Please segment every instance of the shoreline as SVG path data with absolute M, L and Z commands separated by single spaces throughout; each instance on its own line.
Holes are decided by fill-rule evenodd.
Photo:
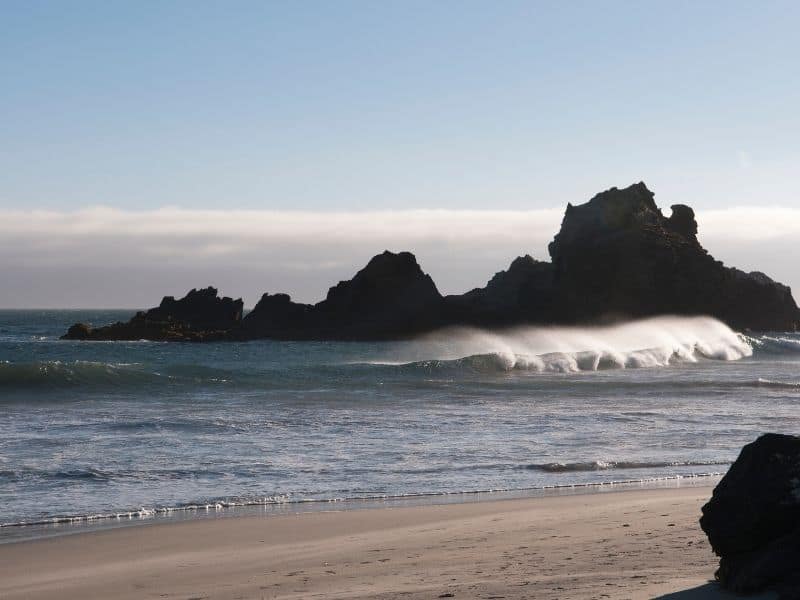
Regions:
M 64 600 L 108 597 L 123 598 L 164 597 L 195 598 L 412 598 L 595 598 L 649 598 L 680 593 L 673 598 L 723 598 L 716 586 L 709 583 L 718 562 L 697 522 L 702 504 L 710 497 L 712 486 L 692 485 L 667 489 L 611 490 L 601 493 L 365 509 L 217 519 L 193 519 L 93 531 L 0 545 L 0 596 L 9 600 L 58 597 Z
M 70 516 L 56 516 L 28 522 L 24 521 L 0 524 L 0 545 L 113 529 L 159 523 L 170 523 L 202 519 L 237 518 L 258 516 L 269 517 L 314 512 L 330 512 L 384 508 L 445 505 L 455 504 L 607 493 L 618 491 L 672 489 L 683 487 L 713 487 L 725 473 L 702 473 L 704 474 L 657 476 L 628 480 L 572 483 L 517 489 L 494 489 L 452 492 L 425 493 L 390 496 L 371 496 L 325 499 L 270 500 L 262 502 L 237 502 L 223 501 L 205 504 L 190 504 L 182 506 L 150 509 L 143 508 L 116 513 Z

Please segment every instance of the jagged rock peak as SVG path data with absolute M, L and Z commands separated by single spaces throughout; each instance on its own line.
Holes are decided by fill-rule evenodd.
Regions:
M 297 327 L 308 314 L 312 307 L 310 305 L 293 302 L 288 294 L 280 293 L 273 294 L 265 293 L 254 307 L 243 320 L 244 337 L 254 337 L 271 335 L 291 327 Z
M 430 276 L 423 272 L 413 254 L 406 252 L 394 253 L 385 251 L 370 260 L 351 280 L 342 281 L 330 289 L 325 300 L 314 306 L 315 314 L 320 323 L 320 330 L 337 331 L 338 336 L 373 338 L 406 336 L 419 331 L 428 330 L 441 323 L 442 297 Z
M 330 288 L 326 299 L 322 304 L 330 306 L 343 302 L 350 304 L 354 301 L 374 301 L 378 296 L 395 301 L 399 299 L 397 294 L 413 294 L 415 303 L 441 297 L 431 277 L 423 272 L 414 255 L 406 251 L 395 253 L 385 250 L 384 252 L 373 257 L 366 266 L 357 272 L 353 279 L 339 282 L 336 286 Z
M 278 293 L 272 294 L 268 293 L 264 293 L 254 307 L 244 319 L 245 323 L 252 322 L 263 318 L 268 315 L 273 318 L 275 314 L 279 314 L 283 317 L 287 311 L 300 312 L 306 312 L 310 307 L 310 305 L 292 302 L 290 295 L 283 293 Z
M 560 230 L 549 247 L 550 254 L 555 259 L 562 244 L 570 244 L 582 238 L 611 230 L 625 230 L 637 225 L 655 224 L 664 219 L 654 200 L 654 195 L 642 181 L 623 189 L 613 187 L 592 197 L 588 202 L 580 205 L 568 204 L 562 222 Z
M 414 254 L 407 251 L 402 251 L 398 253 L 394 253 L 388 250 L 384 250 L 384 252 L 373 257 L 364 268 L 359 271 L 354 278 L 360 276 L 374 275 L 381 276 L 379 275 L 424 274 Z
M 526 282 L 532 277 L 539 277 L 544 273 L 549 273 L 552 267 L 551 263 L 539 261 L 527 254 L 523 256 L 519 256 L 512 261 L 507 270 L 496 273 L 487 284 L 486 289 L 496 288 L 499 286 L 520 285 Z
M 581 212 L 585 215 L 603 219 L 599 222 L 609 227 L 618 227 L 628 225 L 633 219 L 642 220 L 652 219 L 663 216 L 655 203 L 653 191 L 649 190 L 644 182 L 640 182 L 621 189 L 613 187 L 592 197 L 587 203 L 576 206 L 569 204 L 566 211 L 565 219 L 573 213 Z
M 671 205 L 672 213 L 668 220 L 668 225 L 671 230 L 690 239 L 696 239 L 698 228 L 693 209 L 686 205 L 681 204 Z
M 546 263 L 533 258 L 531 255 L 527 254 L 525 255 L 516 257 L 511 263 L 507 271 L 513 271 L 532 268 L 533 267 L 537 267 Z
M 283 293 L 278 293 L 272 294 L 268 293 L 264 293 L 261 297 L 254 308 L 258 308 L 260 305 L 269 304 L 277 305 L 282 304 L 287 304 L 291 303 L 291 296 L 287 294 Z
M 219 297 L 217 288 L 210 286 L 205 288 L 193 288 L 182 298 L 177 300 L 172 296 L 165 296 L 158 307 L 150 310 L 143 314 L 145 318 L 153 320 L 174 320 L 192 322 L 204 327 L 226 328 L 241 320 L 243 311 L 243 302 L 241 298 L 234 300 L 229 297 Z
M 643 181 L 621 189 L 613 187 L 596 195 L 586 203 L 579 205 L 568 204 L 560 230 L 548 247 L 551 257 L 556 261 L 564 247 L 578 244 L 585 245 L 594 237 L 610 235 L 621 235 L 629 232 L 650 230 L 655 232 L 678 236 L 696 244 L 697 225 L 694 212 L 690 207 L 680 204 L 673 205 L 671 217 L 666 218 L 655 202 L 654 193 L 648 189 Z
M 205 288 L 192 288 L 181 300 L 186 302 L 204 300 L 208 301 L 216 299 L 218 296 L 218 289 L 212 286 L 209 286 Z M 170 304 L 177 301 L 174 296 L 164 296 L 161 302 L 161 305 Z

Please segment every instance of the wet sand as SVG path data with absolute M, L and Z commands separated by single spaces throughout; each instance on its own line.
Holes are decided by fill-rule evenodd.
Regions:
M 179 599 L 341 598 L 408 599 L 457 598 L 513 599 L 522 598 L 650 598 L 672 594 L 669 599 L 726 598 L 710 582 L 717 562 L 696 520 L 712 488 L 694 486 L 681 489 L 639 490 L 581 495 L 425 506 L 385 508 L 263 517 L 233 517 L 136 526 L 0 545 L 0 597 L 6 599 L 174 598 Z

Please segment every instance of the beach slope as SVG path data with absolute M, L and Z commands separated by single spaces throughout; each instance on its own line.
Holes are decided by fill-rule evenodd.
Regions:
M 171 598 L 190 599 L 295 598 L 538 598 L 651 598 L 663 595 L 677 599 L 725 597 L 709 582 L 718 563 L 697 523 L 702 504 L 708 500 L 712 488 L 694 486 L 676 489 L 644 490 L 441 505 L 322 512 L 268 517 L 233 517 L 136 526 L 0 545 L 0 597 L 7 599 Z

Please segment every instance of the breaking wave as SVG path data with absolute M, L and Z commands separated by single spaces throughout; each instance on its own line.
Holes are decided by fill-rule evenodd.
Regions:
M 0 385 L 4 386 L 49 385 L 78 385 L 84 383 L 111 383 L 126 379 L 134 382 L 138 382 L 151 378 L 151 374 L 141 371 L 135 364 L 123 363 L 111 363 L 87 361 L 75 361 L 65 362 L 55 360 L 35 362 L 13 363 L 8 361 L 0 362 Z
M 411 341 L 391 343 L 342 344 L 326 354 L 327 360 L 314 361 L 302 352 L 314 352 L 293 347 L 294 359 L 279 363 L 270 358 L 263 362 L 243 360 L 228 368 L 218 368 L 214 346 L 192 347 L 191 352 L 201 354 L 202 363 L 184 347 L 171 347 L 158 351 L 168 360 L 151 362 L 153 353 L 139 352 L 133 362 L 95 361 L 88 360 L 0 361 L 0 390 L 53 389 L 117 389 L 170 386 L 230 386 L 248 389 L 273 389 L 313 387 L 330 380 L 368 382 L 380 378 L 399 378 L 437 376 L 455 377 L 472 373 L 486 375 L 510 373 L 570 373 L 625 369 L 665 367 L 707 360 L 731 361 L 753 356 L 754 349 L 759 355 L 772 356 L 776 353 L 800 352 L 800 336 L 746 336 L 735 332 L 719 321 L 708 317 L 659 317 L 611 326 L 597 327 L 520 327 L 497 331 L 463 327 L 440 330 Z M 761 387 L 797 387 L 793 384 L 760 380 L 749 383 Z M 349 354 L 354 359 L 347 362 L 330 362 L 330 357 Z M 253 352 L 253 348 L 242 346 L 233 353 Z M 264 341 L 262 349 L 279 343 Z
M 753 355 L 751 339 L 737 333 L 719 321 L 709 317 L 658 317 L 613 326 L 595 327 L 518 327 L 498 332 L 472 328 L 452 328 L 433 333 L 421 339 L 417 352 L 425 351 L 440 356 L 435 359 L 409 360 L 406 365 L 432 370 L 437 369 L 465 368 L 477 371 L 510 371 L 571 372 L 668 366 L 677 362 L 696 362 L 702 359 L 719 360 L 736 360 Z
M 583 462 L 562 463 L 558 462 L 526 465 L 525 469 L 540 471 L 548 473 L 567 473 L 614 470 L 657 469 L 675 467 L 695 467 L 718 466 L 729 466 L 728 462 L 717 462 L 713 461 L 705 462 L 687 461 L 671 462 L 653 461 L 655 462 L 633 461 L 589 461 Z
M 755 382 L 755 387 L 759 387 L 779 389 L 783 389 L 796 390 L 800 391 L 800 382 L 782 381 L 771 380 L 762 378 L 760 378 Z
M 800 353 L 800 338 L 796 337 L 790 337 L 794 334 L 786 334 L 783 335 L 744 336 L 744 338 L 752 348 L 761 354 L 789 354 Z
M 213 382 L 225 382 L 226 373 L 218 370 L 200 366 L 172 366 L 164 371 L 153 370 L 137 363 L 120 363 L 96 361 L 67 361 L 49 360 L 51 361 L 21 362 L 0 361 L 0 389 L 27 388 L 33 387 L 54 388 L 79 386 L 84 387 L 120 387 L 170 381 Z

